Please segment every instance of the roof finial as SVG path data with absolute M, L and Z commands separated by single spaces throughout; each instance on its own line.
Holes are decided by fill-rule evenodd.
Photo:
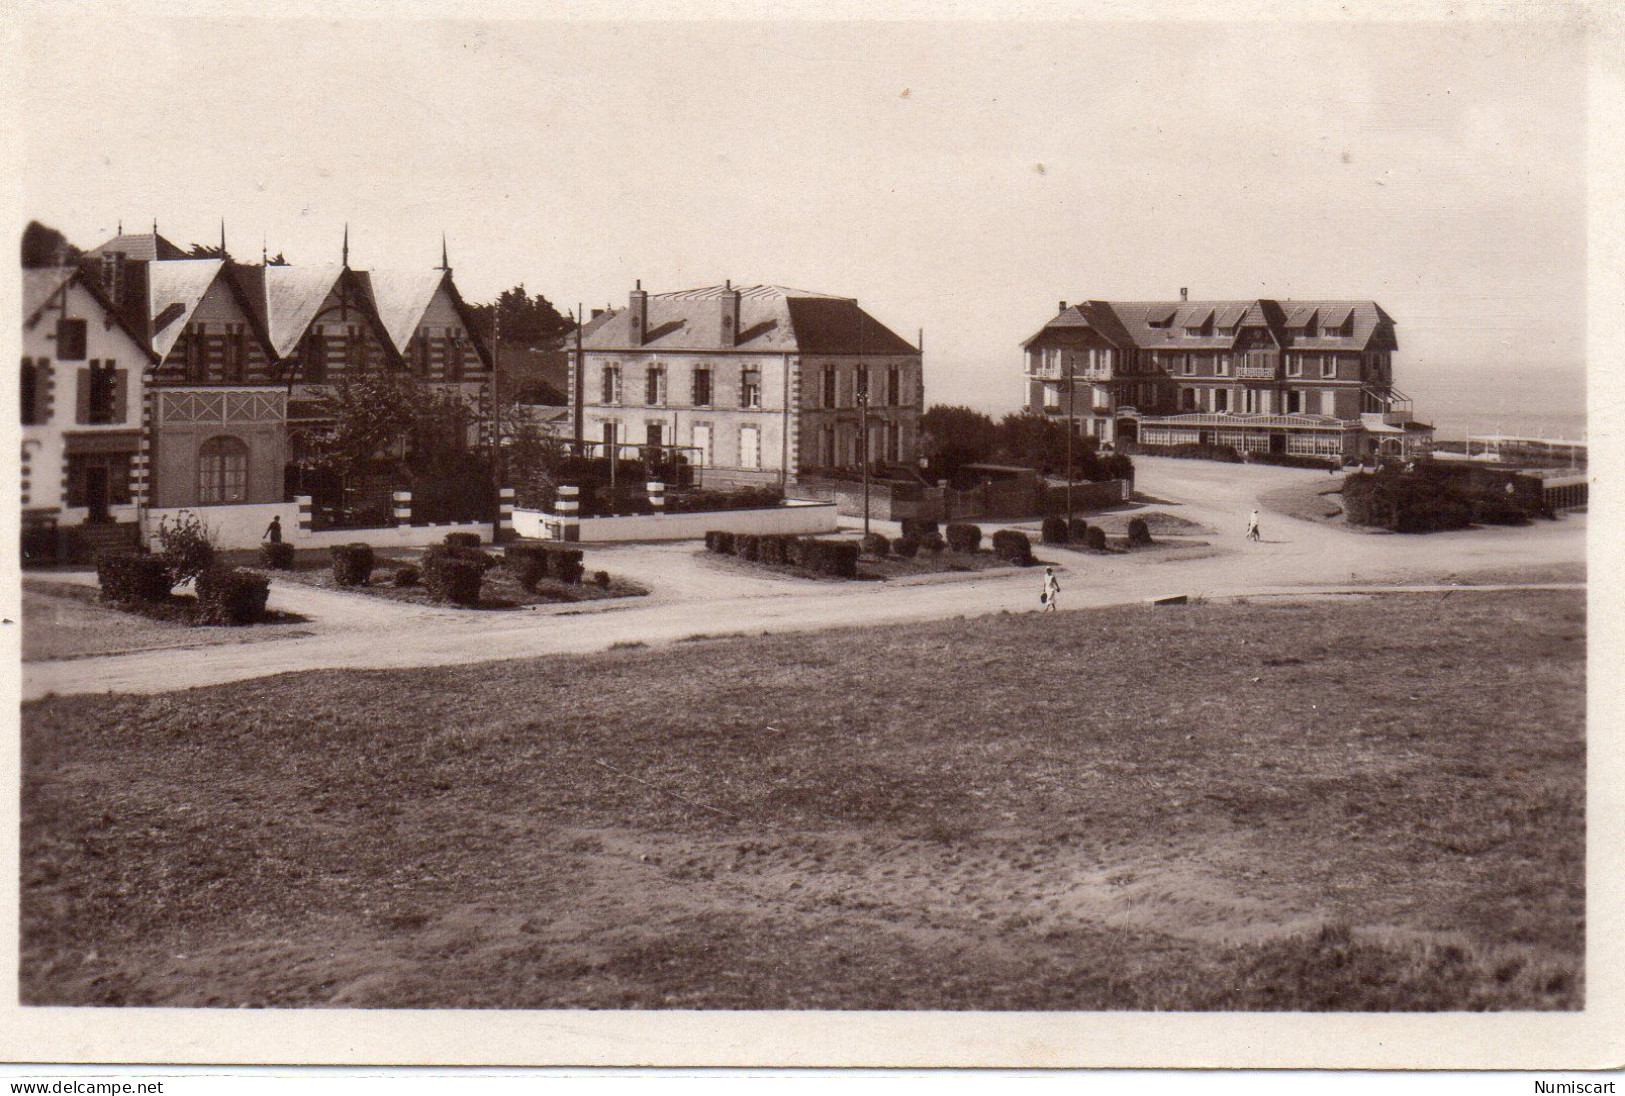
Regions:
M 262 266 L 268 265 L 268 238 L 262 234 Z
M 158 234 L 158 222 L 156 217 L 154 217 L 152 223 L 152 234 L 156 237 Z
M 122 227 L 122 221 L 120 217 L 117 224 L 117 230 L 116 235 L 123 236 Z
M 227 252 L 225 222 L 223 216 L 220 225 L 220 246 L 221 258 L 225 259 L 229 257 Z
M 348 268 L 348 225 L 345 221 L 343 229 L 342 255 L 341 264 L 343 268 Z
M 450 272 L 446 235 L 444 231 L 442 233 L 442 259 L 439 269 Z

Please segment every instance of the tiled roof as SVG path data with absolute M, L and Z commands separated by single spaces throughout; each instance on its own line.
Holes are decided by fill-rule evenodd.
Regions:
M 396 351 L 404 355 L 419 324 L 438 290 L 445 280 L 447 272 L 438 268 L 424 271 L 373 271 L 356 272 L 357 277 L 370 292 L 382 323 Z
M 186 325 L 187 320 L 223 270 L 225 263 L 217 258 L 152 262 L 149 267 L 149 315 L 154 321 L 175 303 L 181 305 L 181 311 L 160 329 L 154 327 L 151 346 L 160 359 L 167 357 Z
M 129 261 L 184 260 L 189 256 L 187 252 L 156 232 L 121 234 L 86 253 L 93 256 L 116 253 L 124 253 Z
M 1096 329 L 1113 345 L 1172 350 L 1227 349 L 1234 345 L 1240 328 L 1265 326 L 1280 345 L 1300 349 L 1397 349 L 1393 320 L 1373 301 L 1345 300 L 1280 301 L 1257 298 L 1253 300 L 1104 302 L 1094 300 L 1064 311 L 1022 345 L 1028 346 L 1048 331 L 1084 326 Z M 1352 316 L 1352 335 L 1345 337 L 1324 335 L 1308 338 L 1299 331 L 1312 315 L 1320 327 L 1339 327 Z M 1213 335 L 1187 336 L 1185 328 L 1205 325 L 1211 317 Z
M 710 322 L 728 286 L 711 286 L 676 292 L 649 295 L 645 337 L 639 342 L 633 337 L 628 309 L 608 311 L 583 327 L 582 347 L 595 350 L 704 351 L 725 350 L 819 354 L 914 354 L 918 350 L 864 311 L 855 299 L 773 285 L 732 286 L 741 299 L 737 340 L 732 346 L 719 345 L 716 325 Z
M 279 358 L 288 356 L 297 346 L 323 303 L 328 297 L 342 272 L 342 267 L 314 267 L 268 266 L 263 268 L 268 331 L 276 354 Z

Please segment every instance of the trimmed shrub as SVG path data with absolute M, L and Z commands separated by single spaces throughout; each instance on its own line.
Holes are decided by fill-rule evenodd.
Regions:
M 759 556 L 760 562 L 772 564 L 785 564 L 789 562 L 789 545 L 792 538 L 781 535 L 762 535 L 759 542 Z
M 1432 476 L 1390 471 L 1379 471 L 1374 473 L 1357 473 L 1345 477 L 1342 493 L 1343 506 L 1348 522 L 1406 533 L 1421 533 L 1466 528 L 1473 520 L 1473 506 L 1464 496 L 1469 481 L 1453 484 L 1450 476 Z
M 1041 529 L 1041 538 L 1043 543 L 1055 545 L 1065 545 L 1069 540 L 1067 524 L 1064 518 L 1056 516 L 1050 516 L 1043 519 Z
M 863 554 L 877 558 L 885 558 L 889 553 L 890 542 L 884 535 L 872 532 L 861 537 L 861 550 Z
M 569 585 L 579 584 L 582 580 L 585 570 L 583 559 L 583 549 L 549 548 L 547 552 L 548 557 L 547 561 L 548 569 L 552 576 Z
M 1246 454 L 1246 462 L 1277 466 L 1323 470 L 1341 468 L 1341 459 L 1291 454 L 1253 451 Z
M 206 570 L 197 577 L 198 623 L 239 626 L 255 623 L 263 619 L 268 598 L 270 579 L 265 575 L 246 569 L 217 566 Z
M 363 542 L 331 547 L 332 571 L 335 583 L 340 586 L 367 585 L 375 565 L 375 557 L 372 547 Z
M 1068 533 L 1070 541 L 1082 542 L 1086 539 L 1089 526 L 1086 520 L 1081 518 L 1071 518 L 1068 527 Z
M 269 542 L 260 544 L 259 555 L 261 566 L 271 569 L 282 570 L 292 570 L 294 565 L 295 549 L 293 545 L 285 542 Z
M 478 533 L 466 532 L 448 532 L 444 538 L 444 544 L 448 546 L 479 549 L 482 543 L 481 537 Z
M 979 549 L 983 534 L 979 526 L 962 523 L 950 523 L 946 528 L 946 537 L 949 548 L 956 553 L 973 553 Z
M 160 546 L 159 554 L 169 569 L 172 587 L 195 579 L 215 564 L 218 555 L 213 535 L 203 521 L 190 511 L 183 510 L 172 519 L 166 516 L 160 520 L 157 536 Z
M 1027 535 L 1015 530 L 999 530 L 992 535 L 992 547 L 995 554 L 999 559 L 1021 566 L 1029 566 L 1034 562 L 1030 540 Z
M 413 587 L 419 584 L 421 577 L 421 572 L 418 567 L 411 565 L 405 565 L 396 570 L 393 577 L 393 582 L 395 586 L 403 588 Z
M 503 564 L 517 574 L 523 572 L 526 567 L 533 565 L 539 565 L 545 575 L 547 567 L 547 548 L 539 544 L 510 544 L 503 549 Z
M 1125 443 L 1125 448 L 1134 453 L 1152 456 L 1211 460 L 1232 463 L 1242 463 L 1241 454 L 1231 445 L 1206 445 L 1190 443 L 1167 446 L 1157 446 L 1134 443 Z
M 593 578 L 594 584 L 601 589 L 608 589 L 611 584 L 611 577 L 608 572 L 602 570 L 594 571 Z
M 704 543 L 707 551 L 715 553 L 719 551 L 721 531 L 711 530 L 704 533 Z
M 915 558 L 920 550 L 921 544 L 920 540 L 912 536 L 905 535 L 892 540 L 891 551 L 898 557 L 910 559 Z
M 1150 545 L 1153 541 L 1146 520 L 1136 517 L 1129 521 L 1127 528 L 1127 542 L 1130 547 L 1140 547 Z
M 150 555 L 104 555 L 97 558 L 96 565 L 101 600 L 117 604 L 137 604 L 163 602 L 169 595 L 173 585 L 168 567 L 162 557 Z
M 737 537 L 733 532 L 727 531 L 717 532 L 717 551 L 722 554 L 731 555 L 735 554 Z
M 848 579 L 857 578 L 857 566 L 861 550 L 859 542 L 852 540 L 824 540 L 808 537 L 799 539 L 800 565 L 819 574 Z
M 752 562 L 760 561 L 760 548 L 761 536 L 753 534 L 736 534 L 734 538 L 734 549 L 736 557 Z
M 455 556 L 434 556 L 433 560 L 424 552 L 423 585 L 432 597 L 459 605 L 479 605 L 479 588 L 483 583 L 487 572 L 471 559 L 459 559 Z
M 1472 505 L 1472 522 L 1480 524 L 1513 525 L 1525 525 L 1530 523 L 1530 518 L 1527 512 L 1515 502 L 1490 498 L 1476 500 Z
M 936 531 L 929 531 L 921 536 L 920 541 L 923 548 L 935 554 L 939 554 L 946 549 L 947 543 L 942 534 Z
M 923 541 L 927 534 L 939 532 L 939 523 L 935 520 L 927 520 L 911 518 L 905 518 L 900 521 L 902 536 L 915 538 Z
M 1107 542 L 1104 530 L 1097 526 L 1087 527 L 1084 540 L 1086 547 L 1095 551 L 1105 551 L 1107 547 Z

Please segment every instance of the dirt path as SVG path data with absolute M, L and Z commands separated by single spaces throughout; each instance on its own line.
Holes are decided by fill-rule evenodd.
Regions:
M 27 665 L 23 696 L 107 691 L 156 692 L 310 669 L 430 666 L 602 650 L 617 644 L 656 644 L 694 637 L 813 630 L 854 625 L 923 621 L 1036 609 L 1042 571 L 996 572 L 933 583 L 830 583 L 772 575 L 752 576 L 714 565 L 694 543 L 589 548 L 589 563 L 651 587 L 651 596 L 492 614 L 406 605 L 377 598 L 277 582 L 270 605 L 309 617 L 314 635 L 269 643 L 147 652 Z M 1064 610 L 1137 603 L 1175 594 L 1213 598 L 1318 593 L 1373 593 L 1386 588 L 1453 589 L 1452 581 L 1482 570 L 1515 577 L 1519 570 L 1569 566 L 1585 561 L 1585 518 L 1417 537 L 1375 535 L 1265 512 L 1260 543 L 1248 543 L 1241 534 L 1261 494 L 1321 473 L 1289 469 L 1139 457 L 1141 491 L 1162 501 L 1147 505 L 1211 529 L 1204 554 L 1146 552 L 1105 557 L 1042 545 L 1037 554 L 1060 569 Z M 1476 589 L 1523 588 L 1509 581 Z

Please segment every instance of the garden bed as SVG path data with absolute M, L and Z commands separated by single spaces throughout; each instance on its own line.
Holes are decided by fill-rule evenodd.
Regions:
M 102 601 L 97 586 L 29 579 L 24 583 L 22 645 L 24 661 L 58 660 L 148 650 L 299 637 L 313 633 L 292 626 L 307 622 L 301 615 L 272 610 L 256 625 L 213 625 L 193 623 L 197 605 L 195 596 L 173 594 L 148 608 Z
M 275 577 L 320 589 L 359 593 L 420 606 L 458 607 L 454 603 L 436 599 L 422 585 L 396 586 L 395 574 L 405 567 L 421 568 L 423 549 L 375 549 L 376 564 L 367 585 L 341 586 L 335 580 L 328 550 L 298 552 L 292 571 L 271 571 Z M 520 582 L 517 572 L 502 563 L 485 572 L 479 604 L 468 609 L 503 610 L 648 595 L 647 587 L 611 575 L 606 586 L 593 581 L 595 572 L 589 568 L 582 582 L 575 585 L 550 578 L 538 582 L 534 590 L 527 590 Z

